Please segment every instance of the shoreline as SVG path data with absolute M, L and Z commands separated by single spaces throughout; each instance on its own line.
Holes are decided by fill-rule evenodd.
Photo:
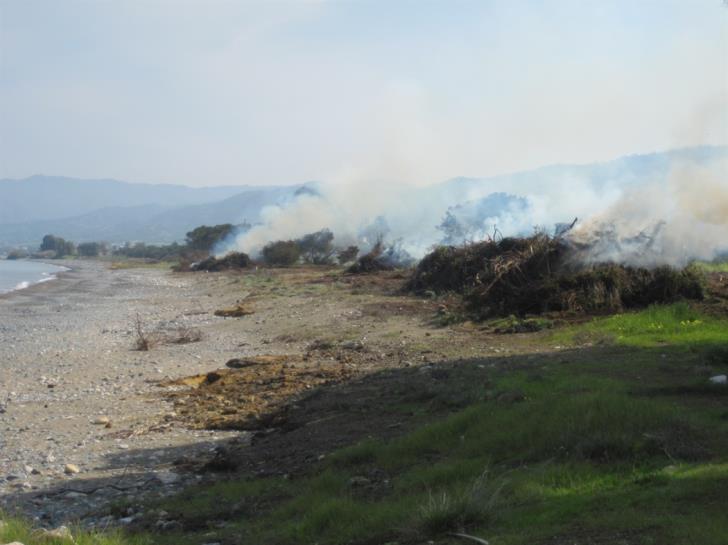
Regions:
M 166 271 L 150 269 L 110 270 L 107 263 L 91 260 L 57 263 L 70 270 L 59 271 L 56 281 L 39 282 L 24 289 L 0 294 L 0 450 L 0 510 L 11 511 L 52 523 L 82 518 L 121 496 L 116 488 L 104 486 L 97 492 L 68 497 L 68 489 L 97 488 L 99 483 L 113 482 L 119 487 L 129 487 L 128 494 L 169 493 L 196 478 L 180 473 L 172 464 L 181 454 L 194 455 L 211 450 L 213 443 L 240 434 L 189 429 L 184 425 L 164 421 L 174 408 L 159 395 L 159 380 L 203 372 L 224 362 L 235 347 L 229 340 L 221 340 L 217 327 L 207 328 L 205 341 L 188 345 L 160 346 L 149 352 L 134 351 L 134 318 L 139 315 L 147 327 L 205 327 L 222 321 L 211 314 L 221 301 L 206 294 L 222 280 L 214 277 L 178 277 Z M 97 419 L 109 419 L 111 428 L 94 424 Z M 65 469 L 68 464 L 78 469 L 78 474 Z
M 0 291 L 0 301 L 19 292 L 26 292 L 45 284 L 49 284 L 62 279 L 65 274 L 74 272 L 74 268 L 67 264 L 62 265 L 57 263 L 49 263 L 44 260 L 25 259 L 16 261 L 22 261 L 41 264 L 59 268 L 60 270 L 50 273 L 50 276 L 30 283 L 28 281 L 24 281 L 12 288 L 5 291 Z M 20 287 L 23 283 L 28 285 Z M 69 261 L 63 260 L 65 264 Z

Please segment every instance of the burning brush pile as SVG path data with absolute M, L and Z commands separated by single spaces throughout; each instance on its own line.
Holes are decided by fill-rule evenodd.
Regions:
M 409 290 L 419 293 L 432 292 L 437 293 L 454 292 L 462 294 L 467 310 L 479 319 L 499 316 L 537 314 L 549 312 L 600 312 L 613 311 L 682 299 L 703 299 L 702 274 L 691 268 L 680 270 L 669 267 L 641 268 L 612 263 L 583 264 L 579 257 L 581 249 L 564 237 L 537 234 L 530 237 L 493 239 L 464 246 L 440 246 L 420 261 L 408 285 Z
M 250 257 L 246 254 L 241 252 L 231 252 L 220 258 L 211 256 L 201 261 L 190 266 L 190 270 L 195 271 L 217 272 L 225 270 L 246 268 L 252 264 Z

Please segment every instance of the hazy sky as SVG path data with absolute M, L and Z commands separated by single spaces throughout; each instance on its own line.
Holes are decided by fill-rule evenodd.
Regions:
M 305 180 L 350 181 L 377 179 L 427 183 L 459 175 L 480 176 L 560 162 L 592 162 L 622 155 L 704 143 L 728 144 L 728 9 L 721 0 L 644 0 L 318 1 L 0 0 L 0 177 L 24 177 L 35 173 L 205 185 L 294 183 Z

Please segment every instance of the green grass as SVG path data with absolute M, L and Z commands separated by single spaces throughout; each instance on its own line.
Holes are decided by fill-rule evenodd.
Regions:
M 728 475 L 728 414 L 718 397 L 705 406 L 693 403 L 689 397 L 703 395 L 699 391 L 677 398 L 661 386 L 678 386 L 694 380 L 685 371 L 697 361 L 697 355 L 668 348 L 680 366 L 665 376 L 663 350 L 629 347 L 615 352 L 575 352 L 572 360 L 554 363 L 552 359 L 531 359 L 533 368 L 502 369 L 496 376 L 476 363 L 462 364 L 469 381 L 452 383 L 478 390 L 484 376 L 490 377 L 489 393 L 465 407 L 390 441 L 371 439 L 329 455 L 307 475 L 296 479 L 228 477 L 212 485 L 196 487 L 146 508 L 151 526 L 162 508 L 171 519 L 184 521 L 183 530 L 145 537 L 80 536 L 78 542 L 105 545 L 233 543 L 363 545 L 397 542 L 403 545 L 435 540 L 440 544 L 457 544 L 448 534 L 457 530 L 485 538 L 495 545 L 524 545 L 560 537 L 600 543 L 625 541 L 631 544 L 719 545 L 725 543 Z M 0 534 L 7 541 L 17 538 L 26 545 L 39 544 L 24 525 L 10 534 Z M 659 388 L 647 392 L 642 383 L 645 377 L 660 377 Z M 522 402 L 503 402 L 500 393 L 520 391 Z
M 109 265 L 110 269 L 115 270 L 138 269 L 150 269 L 169 270 L 174 266 L 178 265 L 178 261 L 166 261 L 162 260 L 158 261 L 148 261 L 140 259 L 128 258 L 129 259 L 116 260 L 112 260 Z
M 699 269 L 705 272 L 718 273 L 728 273 L 728 261 L 714 261 L 712 262 L 697 262 L 692 265 L 696 266 Z
M 585 342 L 614 342 L 625 345 L 639 347 L 651 347 L 667 345 L 689 347 L 728 344 L 728 320 L 703 315 L 685 302 L 668 305 L 655 305 L 641 311 L 620 314 L 604 318 L 598 318 L 586 324 L 563 329 L 554 333 L 552 342 L 567 344 L 581 344 Z
M 607 379 L 581 362 L 556 367 L 534 378 L 532 371 L 506 372 L 494 386 L 496 392 L 521 391 L 526 400 L 507 404 L 491 397 L 391 441 L 368 440 L 332 454 L 314 474 L 297 480 L 274 479 L 233 481 L 190 492 L 190 496 L 161 505 L 169 512 L 196 517 L 197 522 L 214 520 L 214 515 L 221 516 L 220 507 L 237 501 L 246 508 L 230 517 L 235 523 L 216 533 L 215 538 L 282 545 L 304 543 L 333 544 L 418 543 L 431 539 L 449 543 L 448 532 L 463 531 L 489 539 L 494 544 L 529 544 L 557 535 L 571 536 L 576 531 L 604 539 L 623 534 L 640 536 L 634 543 L 723 544 L 728 523 L 712 523 L 728 505 L 721 491 L 728 483 L 728 423 L 721 413 L 675 402 L 672 396 L 634 394 L 635 383 L 616 376 L 639 361 L 645 372 L 654 372 L 660 361 L 659 353 L 647 352 L 634 359 L 623 356 L 611 363 L 619 374 Z M 181 534 L 160 537 L 160 543 L 197 543 L 200 537 Z M 370 487 L 351 487 L 351 478 L 361 476 L 372 479 Z
M 523 545 L 535 543 L 627 543 L 631 545 L 723 545 L 728 535 L 728 411 L 726 389 L 711 386 L 694 369 L 705 365 L 706 350 L 718 354 L 711 371 L 726 372 L 727 321 L 703 316 L 686 304 L 677 304 L 599 319 L 549 334 L 548 342 L 606 338 L 619 346 L 591 347 L 498 360 L 499 365 L 487 365 L 488 359 L 464 361 L 449 370 L 448 378 L 431 383 L 412 383 L 391 406 L 376 407 L 383 411 L 405 410 L 430 419 L 398 438 L 388 440 L 368 439 L 311 463 L 310 473 L 299 478 L 232 476 L 210 485 L 196 487 L 147 507 L 151 527 L 162 509 L 184 526 L 178 531 L 139 537 L 108 536 L 78 543 L 198 545 L 205 542 L 333 545 L 414 544 L 435 540 L 439 545 L 460 543 L 448 534 L 457 530 L 484 538 L 494 545 Z M 23 525 L 15 534 L 0 537 L 32 545 L 36 542 Z
M 153 541 L 149 537 L 137 536 L 129 536 L 117 531 L 97 532 L 85 531 L 74 527 L 70 528 L 73 539 L 50 538 L 43 536 L 42 532 L 35 528 L 27 521 L 18 518 L 6 517 L 0 512 L 0 543 L 19 542 L 28 545 L 152 545 Z

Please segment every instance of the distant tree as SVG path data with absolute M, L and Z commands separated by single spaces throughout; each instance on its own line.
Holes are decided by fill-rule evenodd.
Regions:
M 338 263 L 342 265 L 354 261 L 357 257 L 360 251 L 359 247 L 355 245 L 351 245 L 344 249 L 340 249 L 337 254 Z
M 75 246 L 72 241 L 67 241 L 63 238 L 48 234 L 43 237 L 40 247 L 41 252 L 51 251 L 55 252 L 55 258 L 61 258 L 65 256 L 69 256 L 75 254 Z
M 196 228 L 186 234 L 185 243 L 190 250 L 197 252 L 203 252 L 208 254 L 212 251 L 216 244 L 222 241 L 233 232 L 234 228 L 233 224 L 219 224 L 221 225 L 209 226 L 204 225 Z
M 333 241 L 334 235 L 329 229 L 322 229 L 320 231 L 308 234 L 297 240 L 301 254 L 307 263 L 322 264 L 330 263 L 334 252 Z
M 48 234 L 43 237 L 40 247 L 39 246 L 40 251 L 56 251 L 57 249 L 58 242 L 63 239 L 58 238 L 53 235 Z
M 61 239 L 61 241 L 58 245 L 56 252 L 56 258 L 59 259 L 66 256 L 71 256 L 75 254 L 76 249 L 74 243 L 70 241 L 66 241 L 65 239 Z
M 436 228 L 441 231 L 443 234 L 442 244 L 449 245 L 455 245 L 460 244 L 466 239 L 466 233 L 465 229 L 453 213 L 448 209 L 440 225 Z
M 167 245 L 149 245 L 140 242 L 133 244 L 128 243 L 121 247 L 114 250 L 113 255 L 122 256 L 133 258 L 147 259 L 165 261 L 173 261 L 179 259 L 186 250 L 186 247 L 175 243 Z
M 297 241 L 288 240 L 290 241 L 278 241 L 267 244 L 262 250 L 261 254 L 264 262 L 269 265 L 274 266 L 288 267 L 298 262 L 301 256 L 301 252 L 300 247 Z
M 96 257 L 106 252 L 106 247 L 103 243 L 95 242 L 78 243 L 77 250 L 78 255 L 86 257 Z
M 15 260 L 29 257 L 29 253 L 27 250 L 23 249 L 12 249 L 7 255 L 7 259 L 10 260 Z

